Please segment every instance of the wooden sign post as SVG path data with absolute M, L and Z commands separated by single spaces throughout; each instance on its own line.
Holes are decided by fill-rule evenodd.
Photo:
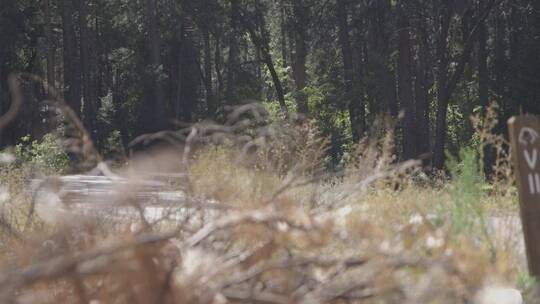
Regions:
M 513 156 L 515 172 L 519 194 L 521 216 L 526 249 L 527 258 L 530 274 L 540 280 L 540 120 L 534 116 L 520 116 L 511 118 L 508 122 L 511 145 Z

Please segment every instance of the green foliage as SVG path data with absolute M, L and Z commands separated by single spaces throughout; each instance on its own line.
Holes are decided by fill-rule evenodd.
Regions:
M 448 153 L 447 167 L 451 175 L 452 181 L 448 189 L 450 200 L 450 204 L 449 208 L 452 230 L 457 235 L 464 235 L 471 238 L 476 241 L 488 244 L 488 248 L 491 254 L 491 258 L 495 259 L 496 249 L 490 237 L 486 220 L 485 206 L 481 203 L 485 201 L 486 194 L 484 190 L 484 184 L 483 175 L 480 169 L 478 155 L 477 151 L 470 147 L 464 147 L 459 153 L 459 158 L 454 157 Z
M 20 139 L 20 143 L 15 146 L 15 156 L 24 163 L 26 163 L 45 174 L 61 174 L 66 172 L 70 165 L 70 159 L 59 143 L 57 138 L 51 134 L 46 134 L 40 142 L 36 140 L 31 141 L 30 136 L 25 136 Z
M 462 149 L 459 154 L 459 159 L 448 154 L 448 159 L 447 166 L 450 172 L 453 181 L 449 190 L 452 206 L 451 211 L 453 228 L 458 232 L 469 232 L 474 230 L 478 223 L 478 219 L 483 216 L 483 208 L 479 203 L 484 195 L 482 191 L 482 180 L 478 164 L 478 157 L 476 151 L 471 148 L 467 147 Z

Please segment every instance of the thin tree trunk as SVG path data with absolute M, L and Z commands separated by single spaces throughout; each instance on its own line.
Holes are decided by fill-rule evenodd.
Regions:
M 364 101 L 365 86 L 364 85 L 364 77 L 365 69 L 364 65 L 366 61 L 365 54 L 366 39 L 363 28 L 357 29 L 359 35 L 356 40 L 354 52 L 357 56 L 354 58 L 355 70 L 354 72 L 355 76 L 355 94 L 358 105 L 357 104 L 358 129 L 360 139 L 364 135 L 366 128 L 365 121 L 366 113 Z M 359 26 L 363 26 L 363 22 L 361 22 Z
M 262 60 L 269 70 L 276 92 L 280 108 L 285 117 L 288 117 L 288 109 L 285 100 L 283 87 L 280 79 L 276 71 L 274 63 L 269 48 L 269 42 L 268 35 L 264 20 L 264 17 L 258 7 L 255 14 L 255 24 L 252 24 L 245 16 L 241 16 L 241 19 L 249 33 L 251 40 L 257 49 L 258 48 L 261 52 Z M 256 28 L 260 29 L 260 38 L 256 32 Z
M 487 33 L 485 21 L 481 21 L 478 31 L 478 59 L 479 93 L 480 105 L 485 109 L 488 105 L 488 86 L 489 80 L 488 69 L 487 65 L 488 53 L 486 45 L 487 41 Z M 477 10 L 481 13 L 484 10 L 485 2 L 484 0 L 479 0 L 479 9 Z
M 205 89 L 207 108 L 207 113 L 210 118 L 214 118 L 216 113 L 216 108 L 213 91 L 212 84 L 212 54 L 210 42 L 210 36 L 207 28 L 203 29 L 204 51 L 204 79 Z
M 282 65 L 285 69 L 288 65 L 287 56 L 288 49 L 287 51 L 287 21 L 286 11 L 284 5 L 284 0 L 280 1 L 280 45 L 281 49 Z
M 45 3 L 45 28 L 44 28 L 47 46 L 46 47 L 47 72 L 47 82 L 49 86 L 55 87 L 55 43 L 53 37 L 52 31 L 51 10 L 51 0 L 46 0 Z
M 507 72 L 507 65 L 505 51 L 506 53 L 505 32 L 505 27 L 503 13 L 499 8 L 497 15 L 495 28 L 494 49 L 495 56 L 494 65 L 495 82 L 494 89 L 496 92 L 496 96 L 500 96 L 498 100 L 507 116 L 516 113 L 515 102 L 507 102 L 507 93 L 505 90 L 505 83 Z
M 233 104 L 235 97 L 236 76 L 238 67 L 238 36 L 238 27 L 239 11 L 238 0 L 231 0 L 231 6 L 230 21 L 231 31 L 229 37 L 229 50 L 227 68 L 227 78 L 226 85 L 227 83 L 226 94 L 226 104 Z
M 215 51 L 214 60 L 216 76 L 216 94 L 219 100 L 221 97 L 223 85 L 223 80 L 221 68 L 221 64 L 222 60 L 221 56 L 221 42 L 220 35 L 216 35 L 215 40 Z

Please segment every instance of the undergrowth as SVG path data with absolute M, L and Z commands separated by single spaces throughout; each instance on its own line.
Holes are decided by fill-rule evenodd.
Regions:
M 31 174 L 24 162 L 47 172 L 63 173 L 67 160 L 51 138 L 17 147 L 16 152 L 19 162 L 3 164 L 0 171 L 2 211 L 0 249 L 4 270 L 0 276 L 0 302 L 82 303 L 303 303 L 470 303 L 479 289 L 493 283 L 513 285 L 530 292 L 532 283 L 524 274 L 524 259 L 518 246 L 507 246 L 518 237 L 491 223 L 495 215 L 515 213 L 515 194 L 507 149 L 500 137 L 489 135 L 495 116 L 474 118 L 479 140 L 448 163 L 448 177 L 425 175 L 419 161 L 396 163 L 391 125 L 379 126 L 389 132 L 374 132 L 384 135 L 367 138 L 354 147 L 342 162 L 343 170 L 325 171 L 328 142 L 310 122 L 273 121 L 256 105 L 234 110 L 227 125 L 197 124 L 181 130 L 151 135 L 140 140 L 165 136 L 178 142 L 171 151 L 131 160 L 114 173 L 96 156 L 82 155 L 97 164 L 95 171 L 104 176 L 99 181 L 108 195 L 93 209 L 83 203 L 93 194 L 73 191 L 69 180 L 53 176 L 41 179 L 36 186 L 29 187 Z M 488 146 L 494 148 L 498 156 L 492 181 L 483 174 L 482 154 Z M 178 168 L 174 175 L 148 177 L 148 168 L 160 162 L 171 168 Z M 115 225 L 104 225 L 96 218 L 106 218 Z

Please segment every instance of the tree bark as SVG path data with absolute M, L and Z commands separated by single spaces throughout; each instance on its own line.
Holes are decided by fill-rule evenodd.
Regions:
M 494 49 L 494 74 L 495 80 L 494 89 L 498 98 L 498 102 L 502 107 L 506 115 L 508 116 L 514 113 L 517 113 L 514 102 L 507 102 L 507 92 L 505 89 L 506 77 L 508 73 L 507 66 L 507 59 L 505 53 L 507 48 L 505 40 L 505 35 L 506 27 L 504 21 L 503 12 L 500 8 L 497 13 L 495 28 Z
M 344 82 L 346 98 L 349 111 L 349 115 L 351 126 L 352 137 L 354 142 L 358 141 L 363 131 L 359 129 L 360 124 L 359 109 L 362 106 L 359 99 L 354 92 L 354 66 L 351 46 L 349 34 L 349 26 L 346 0 L 338 0 L 336 9 L 337 9 L 338 33 L 338 38 L 341 50 L 344 73 Z
M 215 39 L 215 47 L 214 60 L 216 76 L 216 94 L 218 98 L 218 100 L 220 99 L 222 95 L 223 81 L 222 73 L 221 69 L 222 69 L 221 65 L 222 63 L 221 46 L 221 42 L 220 35 L 216 34 Z
M 297 107 L 297 112 L 300 114 L 308 114 L 309 111 L 308 106 L 308 97 L 304 90 L 306 86 L 307 82 L 306 59 L 308 50 L 307 49 L 307 39 L 308 13 L 308 9 L 302 0 L 293 0 L 294 26 L 295 48 L 295 55 L 293 65 L 293 74 L 296 87 L 296 92 L 295 96 Z
M 45 25 L 44 29 L 46 41 L 47 46 L 46 47 L 47 82 L 49 86 L 55 87 L 56 80 L 55 77 L 55 43 L 54 38 L 52 32 L 51 9 L 51 0 L 45 0 Z
M 204 78 L 205 90 L 207 109 L 207 115 L 211 118 L 215 118 L 216 111 L 216 107 L 213 90 L 212 79 L 212 54 L 210 42 L 210 37 L 208 29 L 204 28 L 203 30 L 204 50 Z
M 481 20 L 478 31 L 478 58 L 479 94 L 480 104 L 485 111 L 488 105 L 489 92 L 488 91 L 489 79 L 487 62 L 488 56 L 488 52 L 486 44 L 487 42 L 487 35 L 486 22 Z M 485 0 L 479 0 L 479 8 L 478 10 L 480 14 L 484 11 L 485 7 Z
M 409 17 L 407 14 L 407 10 L 405 2 L 400 0 L 398 10 L 398 53 L 398 94 L 400 106 L 404 114 L 402 130 L 403 159 L 412 159 L 417 157 L 417 149 L 416 135 L 418 130 L 416 126 L 416 119 L 415 106 L 413 98 L 412 83 L 411 47 Z
M 287 47 L 287 20 L 286 11 L 284 5 L 284 0 L 280 1 L 280 46 L 282 61 L 282 67 L 285 68 L 288 66 L 287 55 L 288 50 Z
M 229 36 L 229 50 L 227 66 L 226 84 L 227 86 L 225 100 L 226 98 L 226 103 L 230 105 L 234 103 L 236 98 L 235 93 L 236 80 L 238 65 L 238 35 L 239 9 L 238 0 L 230 0 L 231 4 L 230 21 L 231 30 Z
M 65 97 L 66 100 L 76 114 L 80 115 L 81 111 L 81 78 L 79 66 L 77 40 L 73 19 L 73 4 L 72 0 L 62 0 L 62 4 L 61 8 L 62 12 L 63 41 L 64 73 L 64 85 L 66 90 Z
M 390 21 L 388 16 L 391 11 L 392 5 L 390 0 L 379 0 L 377 1 L 372 1 L 369 7 L 370 13 L 368 18 L 369 30 L 369 42 L 368 53 L 369 59 L 377 85 L 374 89 L 370 106 L 370 112 L 378 114 L 382 113 L 389 114 L 393 119 L 397 118 L 399 110 L 396 93 L 396 86 L 395 73 L 390 69 L 391 53 L 394 50 L 390 48 L 391 44 L 390 34 L 384 29 Z
M 147 88 L 146 100 L 143 101 L 142 114 L 140 123 L 140 127 L 143 132 L 153 132 L 161 130 L 166 127 L 166 122 L 163 84 L 161 79 L 162 75 L 161 54 L 161 41 L 159 29 L 158 12 L 157 0 L 147 0 L 147 44 L 149 55 L 149 63 L 151 71 L 147 77 L 148 78 L 146 82 Z
M 89 35 L 90 30 L 88 26 L 88 1 L 84 0 L 80 1 L 79 16 L 80 40 L 81 68 L 83 93 L 83 120 L 90 133 L 95 136 L 96 100 L 96 89 L 91 56 L 90 33 Z
M 436 49 L 438 63 L 437 88 L 437 105 L 435 133 L 435 140 L 433 158 L 433 166 L 437 169 L 442 169 L 445 161 L 445 151 L 447 110 L 449 99 L 447 90 L 448 78 L 448 53 L 447 48 L 451 16 L 451 12 L 449 7 L 443 5 L 439 22 L 437 46 L 437 51 Z
M 428 33 L 427 33 L 425 21 L 422 21 L 419 25 L 419 33 L 417 33 L 419 47 L 418 56 L 419 58 L 417 66 L 415 83 L 416 119 L 417 120 L 416 125 L 417 155 L 424 158 L 430 151 L 430 127 L 429 116 L 430 114 L 429 91 L 432 86 L 429 75 L 429 64 L 431 61 L 431 56 L 429 50 Z M 424 161 L 424 165 L 428 165 L 427 161 Z

